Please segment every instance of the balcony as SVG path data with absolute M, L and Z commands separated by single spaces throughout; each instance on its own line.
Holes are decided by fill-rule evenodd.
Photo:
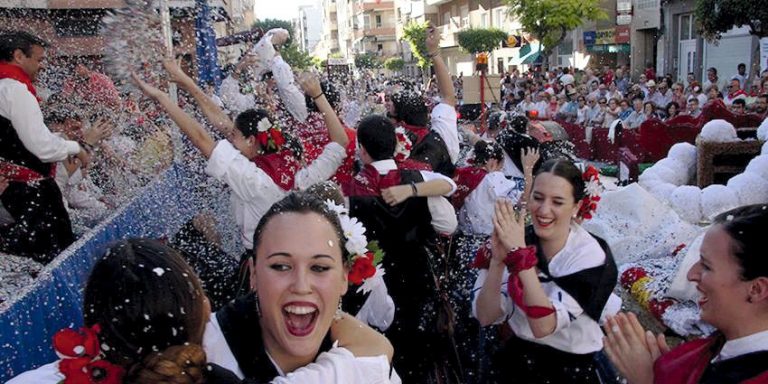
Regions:
M 456 33 L 459 29 L 451 23 L 452 24 L 447 24 L 437 27 L 441 32 L 442 38 L 440 42 L 440 48 L 454 47 L 458 45 L 456 37 Z
M 429 6 L 437 6 L 449 3 L 454 0 L 426 0 L 426 4 Z
M 357 14 L 362 11 L 377 10 L 393 10 L 395 9 L 393 1 L 383 1 L 379 2 L 357 2 L 353 3 L 353 14 Z

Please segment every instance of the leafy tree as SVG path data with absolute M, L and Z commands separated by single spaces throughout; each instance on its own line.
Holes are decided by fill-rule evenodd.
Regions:
M 607 19 L 607 15 L 600 7 L 600 0 L 502 0 L 510 7 L 509 14 L 520 22 L 524 30 L 539 40 L 542 46 L 545 63 L 552 50 L 564 40 L 568 31 L 580 26 L 587 20 Z
M 312 61 L 312 65 L 319 69 L 323 69 L 327 64 L 327 60 L 325 60 L 319 57 L 315 56 L 314 55 L 311 59 Z
M 285 44 L 289 45 L 293 43 L 294 32 L 292 24 L 290 21 L 283 20 L 277 19 L 271 19 L 267 18 L 269 19 L 264 19 L 254 22 L 252 26 L 254 28 L 261 28 L 265 33 L 271 29 L 276 28 L 281 28 L 285 29 L 289 32 L 290 36 Z
M 292 69 L 297 70 L 303 70 L 308 68 L 313 65 L 313 59 L 311 55 L 294 44 L 289 44 L 284 46 L 280 49 L 280 53 L 286 63 L 290 65 Z
M 490 52 L 498 48 L 503 41 L 507 39 L 507 33 L 496 28 L 482 29 L 469 28 L 458 33 L 458 45 L 468 52 L 474 54 L 482 52 Z
M 396 72 L 401 71 L 404 67 L 404 61 L 402 58 L 398 57 L 389 57 L 384 63 L 384 68 L 385 68 L 391 71 Z
M 720 38 L 721 34 L 735 27 L 749 26 L 751 34 L 760 38 L 768 37 L 768 8 L 764 0 L 697 0 L 695 8 L 695 17 L 699 24 L 701 35 L 709 40 L 716 40 Z
M 355 56 L 355 66 L 359 68 L 380 68 L 381 64 L 380 60 L 375 55 L 368 53 L 360 53 Z
M 430 63 L 428 56 L 429 54 L 426 45 L 426 31 L 429 25 L 428 22 L 411 21 L 411 22 L 403 27 L 403 38 L 408 42 L 413 54 L 417 59 L 419 67 L 424 68 L 428 67 Z

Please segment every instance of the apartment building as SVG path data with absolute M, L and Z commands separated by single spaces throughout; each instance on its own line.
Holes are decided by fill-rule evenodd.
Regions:
M 295 35 L 295 40 L 299 45 L 301 49 L 307 52 L 313 52 L 322 38 L 323 31 L 322 27 L 322 9 L 316 5 L 305 5 L 298 8 L 298 17 L 292 21 Z
M 438 19 L 437 14 L 438 10 L 437 6 L 427 5 L 425 0 L 395 0 L 396 24 L 396 28 L 395 33 L 398 44 L 397 48 L 400 55 L 404 60 L 405 65 L 403 72 L 406 76 L 418 76 L 422 74 L 408 42 L 404 40 L 404 34 L 403 30 L 405 26 L 412 22 L 423 22 L 427 21 L 434 25 L 438 25 Z

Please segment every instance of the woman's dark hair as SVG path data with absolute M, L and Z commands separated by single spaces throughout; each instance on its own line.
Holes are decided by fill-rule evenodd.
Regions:
M 261 120 L 267 118 L 272 124 L 274 121 L 266 110 L 262 109 L 247 109 L 239 114 L 234 121 L 235 128 L 239 130 L 245 138 L 257 135 L 258 133 L 258 125 Z M 283 145 L 293 152 L 297 159 L 301 159 L 303 154 L 303 147 L 299 141 L 283 129 L 281 130 L 286 143 Z M 265 151 L 269 151 L 274 152 L 274 149 L 262 148 Z
M 426 127 L 429 122 L 429 112 L 425 101 L 421 95 L 412 91 L 402 91 L 392 95 L 392 101 L 394 106 L 396 118 L 401 121 L 407 124 L 422 127 Z
M 49 44 L 43 40 L 29 33 L 22 31 L 14 31 L 7 33 L 3 33 L 0 37 L 0 61 L 8 62 L 12 61 L 14 52 L 18 49 L 22 51 L 28 58 L 32 52 L 32 47 L 36 45 L 42 47 L 47 47 Z
M 329 200 L 333 202 L 338 205 L 345 205 L 344 196 L 341 189 L 339 185 L 333 181 L 328 180 L 314 184 L 305 190 L 306 192 L 314 195 L 322 201 L 326 201 Z
M 522 172 L 523 168 L 521 157 L 521 154 L 525 148 L 535 149 L 539 149 L 540 143 L 534 138 L 526 134 L 523 134 L 516 132 L 510 128 L 508 128 L 500 131 L 496 138 L 497 142 L 500 144 L 504 151 L 510 158 L 517 168 Z
M 554 175 L 564 178 L 572 187 L 572 192 L 575 202 L 577 203 L 583 199 L 585 195 L 585 184 L 582 171 L 574 165 L 574 163 L 566 159 L 552 159 L 546 161 L 535 171 L 535 177 L 542 173 L 551 173 Z
M 665 109 L 666 112 L 669 117 L 669 112 L 671 107 L 674 106 L 678 114 L 680 111 L 680 105 L 676 102 L 673 101 L 673 102 L 668 103 Z
M 357 132 L 357 138 L 359 143 L 371 157 L 375 161 L 389 159 L 393 158 L 397 143 L 395 128 L 391 121 L 385 116 L 375 114 L 366 117 L 359 122 Z
M 495 142 L 490 142 L 483 140 L 481 140 L 475 143 L 473 152 L 474 154 L 474 165 L 479 166 L 484 165 L 488 160 L 494 159 L 499 161 L 503 161 L 503 150 L 499 144 Z
M 138 238 L 119 241 L 109 248 L 104 256 L 95 265 L 86 284 L 84 295 L 84 321 L 87 326 L 98 324 L 102 328 L 98 338 L 108 361 L 126 367 L 129 372 L 138 372 L 145 368 L 140 363 L 155 353 L 164 351 L 170 347 L 188 344 L 201 344 L 206 320 L 204 310 L 205 294 L 195 273 L 175 250 L 155 240 Z
M 729 235 L 732 239 L 732 252 L 741 268 L 741 279 L 747 281 L 760 277 L 768 277 L 768 258 L 765 253 L 765 237 L 768 226 L 768 204 L 759 204 L 739 207 L 718 215 L 713 222 L 720 225 Z
M 526 134 L 527 132 L 529 122 L 528 118 L 522 115 L 517 115 L 509 118 L 509 127 L 517 133 Z
M 345 263 L 348 259 L 348 253 L 343 245 L 344 234 L 337 214 L 333 211 L 317 196 L 308 192 L 292 192 L 281 200 L 273 204 L 267 212 L 261 218 L 255 230 L 253 240 L 253 258 L 256 259 L 256 253 L 266 226 L 272 218 L 279 214 L 292 213 L 315 213 L 326 219 L 333 227 L 338 236 L 338 243 L 341 249 L 342 255 L 342 259 Z

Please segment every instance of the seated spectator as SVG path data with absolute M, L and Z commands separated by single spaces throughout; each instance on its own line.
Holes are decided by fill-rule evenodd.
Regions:
M 740 83 L 738 79 L 732 79 L 728 87 L 728 92 L 724 99 L 725 105 L 729 106 L 737 99 L 745 100 L 747 98 L 747 94 L 741 89 Z
M 697 97 L 691 96 L 688 100 L 687 105 L 687 109 L 685 113 L 695 118 L 696 118 L 701 114 L 700 103 L 699 105 L 699 100 Z
M 627 99 L 621 99 L 620 103 L 619 104 L 621 111 L 619 115 L 619 119 L 623 121 L 627 119 L 631 113 L 632 112 L 632 108 L 631 108 Z
M 637 128 L 646 120 L 646 116 L 643 112 L 643 97 L 637 96 L 632 100 L 633 104 L 633 110 L 628 117 L 624 121 L 624 127 L 629 129 L 633 129 Z
M 680 107 L 678 103 L 673 101 L 673 102 L 668 103 L 665 109 L 666 115 L 666 120 L 671 119 L 679 115 L 680 111 Z
M 733 100 L 732 105 L 731 103 L 730 109 L 733 113 L 740 114 L 744 114 L 746 110 L 746 103 L 744 99 L 735 99 L 737 100 Z
M 766 114 L 766 111 L 768 111 L 768 94 L 763 94 L 759 96 L 758 96 L 756 100 L 752 105 L 752 110 L 754 113 L 761 114 L 761 115 Z

